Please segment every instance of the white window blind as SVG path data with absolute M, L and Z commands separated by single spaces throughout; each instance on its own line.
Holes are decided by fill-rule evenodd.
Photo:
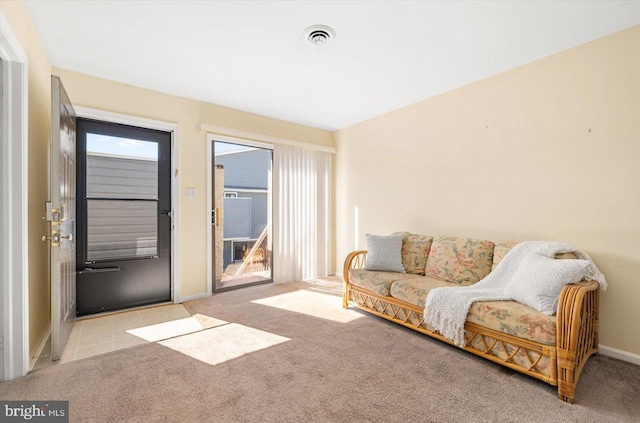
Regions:
M 274 147 L 274 223 L 275 227 L 273 277 L 276 284 L 325 276 L 330 273 L 331 257 L 331 153 L 279 144 Z

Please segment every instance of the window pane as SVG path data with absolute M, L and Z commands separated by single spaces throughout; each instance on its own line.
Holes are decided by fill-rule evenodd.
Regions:
M 87 229 L 88 252 L 87 257 L 89 261 L 126 258 L 157 255 L 157 201 L 139 201 L 131 200 L 127 201 L 109 200 L 87 200 Z
M 158 173 L 158 143 L 87 133 L 87 198 L 116 198 L 157 199 L 158 193 L 157 177 Z

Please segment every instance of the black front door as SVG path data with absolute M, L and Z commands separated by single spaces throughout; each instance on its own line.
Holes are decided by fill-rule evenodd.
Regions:
M 79 118 L 77 122 L 78 170 L 77 189 L 77 315 L 85 315 L 168 301 L 171 297 L 171 133 Z

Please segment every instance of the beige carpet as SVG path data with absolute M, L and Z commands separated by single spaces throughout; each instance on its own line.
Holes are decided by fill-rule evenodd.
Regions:
M 18 380 L 0 383 L 0 400 L 70 400 L 71 422 L 484 422 L 637 422 L 640 416 L 640 367 L 601 356 L 592 358 L 588 363 L 578 386 L 575 406 L 557 400 L 555 388 L 381 319 L 355 310 L 341 309 L 340 285 L 333 282 L 319 282 L 252 287 L 186 303 L 189 312 L 220 320 L 217 326 L 198 332 L 43 369 Z

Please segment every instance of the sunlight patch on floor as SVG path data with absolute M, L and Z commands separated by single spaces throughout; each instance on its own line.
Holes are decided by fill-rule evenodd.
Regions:
M 266 298 L 252 301 L 252 303 L 269 306 L 332 321 L 342 323 L 347 323 L 364 316 L 359 313 L 342 308 L 342 297 L 306 290 L 298 290 L 298 291 L 287 293 Z
M 200 331 L 206 329 L 227 324 L 228 322 L 200 314 L 196 314 L 186 318 L 178 319 L 141 327 L 130 329 L 125 332 L 150 342 L 155 342 Z
M 172 338 L 157 343 L 161 345 L 200 361 L 212 365 L 220 364 L 227 361 L 289 341 L 291 339 L 268 332 L 234 323 L 230 323 L 225 325 L 205 330 L 188 335 Z

